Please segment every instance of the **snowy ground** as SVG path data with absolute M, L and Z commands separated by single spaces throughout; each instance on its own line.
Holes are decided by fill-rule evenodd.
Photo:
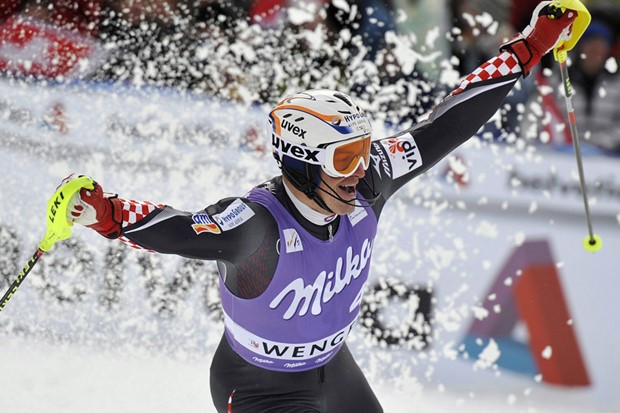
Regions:
M 180 361 L 162 356 L 102 352 L 70 345 L 62 346 L 4 337 L 0 342 L 0 365 L 3 373 L 0 377 L 0 390 L 3 413 L 105 413 L 143 412 L 156 413 L 180 412 L 189 413 L 213 413 L 209 392 L 209 359 L 201 359 Z M 469 390 L 443 390 L 423 388 L 413 379 L 408 390 L 406 384 L 401 384 L 398 389 L 384 385 L 374 386 L 387 413 L 445 412 L 479 413 L 494 412 L 560 413 L 605 412 L 618 411 L 611 408 L 597 408 L 590 403 L 586 392 L 553 389 L 542 385 L 532 386 L 519 379 L 504 376 L 500 380 L 516 380 L 514 388 L 525 389 L 511 394 L 493 388 L 473 385 Z

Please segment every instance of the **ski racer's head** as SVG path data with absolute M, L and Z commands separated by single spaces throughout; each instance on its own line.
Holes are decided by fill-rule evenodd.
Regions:
M 310 90 L 289 96 L 280 101 L 269 115 L 271 138 L 274 156 L 278 162 L 285 180 L 298 191 L 306 195 L 302 201 L 314 209 L 326 213 L 346 214 L 351 212 L 355 206 L 359 206 L 357 199 L 357 184 L 364 181 L 365 171 L 369 167 L 371 138 L 371 125 L 367 116 L 351 97 L 343 93 L 329 90 Z

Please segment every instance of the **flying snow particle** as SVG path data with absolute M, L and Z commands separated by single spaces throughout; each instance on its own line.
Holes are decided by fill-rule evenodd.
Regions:
M 427 32 L 425 40 L 425 44 L 430 48 L 434 47 L 435 44 L 437 40 L 440 36 L 440 29 L 439 27 L 435 27 Z
M 544 115 L 544 111 L 542 107 L 538 102 L 534 101 L 530 104 L 530 109 L 533 114 L 536 118 L 542 118 Z
M 541 354 L 543 358 L 548 359 L 550 359 L 552 355 L 552 350 L 551 346 L 546 346 L 543 350 Z
M 301 25 L 305 23 L 312 22 L 315 17 L 310 11 L 292 7 L 288 9 L 288 17 L 290 22 L 295 25 Z
M 488 344 L 482 351 L 479 355 L 477 360 L 474 364 L 474 370 L 481 369 L 486 369 L 495 365 L 501 354 L 499 347 L 496 341 L 491 338 Z
M 451 341 L 447 343 L 446 343 L 443 348 L 443 354 L 446 359 L 451 360 L 457 360 L 459 354 L 457 350 L 453 348 L 454 343 L 455 342 Z
M 519 246 L 521 245 L 525 242 L 526 236 L 524 232 L 519 232 L 514 235 L 514 241 L 515 245 Z
M 552 87 L 547 85 L 540 85 L 538 89 L 541 96 L 545 96 L 552 93 L 554 91 Z
M 487 12 L 482 12 L 484 13 L 475 16 L 475 21 L 479 23 L 484 27 L 490 27 L 494 22 L 494 20 L 491 14 Z
M 346 0 L 332 0 L 332 5 L 344 11 L 350 11 L 350 7 Z
M 489 313 L 486 309 L 480 306 L 472 306 L 472 311 L 474 315 L 475 318 L 479 320 L 483 320 L 488 317 Z
M 612 74 L 617 72 L 618 68 L 618 64 L 615 58 L 611 57 L 606 61 L 605 65 L 605 69 Z
M 496 224 L 484 220 L 479 223 L 478 228 L 475 228 L 474 233 L 476 235 L 485 237 L 490 238 L 497 238 L 499 234 L 499 231 Z
M 515 395 L 511 394 L 509 394 L 507 401 L 509 405 L 514 405 L 516 403 L 517 399 L 517 397 Z
M 464 12 L 463 12 L 461 17 L 465 20 L 470 27 L 474 27 L 476 24 L 474 17 L 470 13 Z
M 85 73 L 90 67 L 90 60 L 87 58 L 82 58 L 78 60 L 79 73 Z

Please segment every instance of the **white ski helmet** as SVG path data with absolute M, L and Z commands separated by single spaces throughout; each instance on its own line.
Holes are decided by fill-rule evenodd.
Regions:
M 307 164 L 320 166 L 324 172 L 333 177 L 341 177 L 350 176 L 362 163 L 365 169 L 369 166 L 369 157 L 371 125 L 366 113 L 358 106 L 350 96 L 340 92 L 329 90 L 310 90 L 289 96 L 280 101 L 271 112 L 269 117 L 274 155 L 284 169 L 294 169 L 299 170 L 307 168 Z M 316 176 L 308 176 L 311 180 L 315 181 Z

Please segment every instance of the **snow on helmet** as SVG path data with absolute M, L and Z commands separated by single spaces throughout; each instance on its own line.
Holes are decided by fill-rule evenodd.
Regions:
M 269 117 L 274 155 L 283 169 L 308 170 L 308 164 L 319 166 L 330 176 L 339 177 L 351 175 L 362 162 L 367 169 L 369 162 L 368 156 L 370 144 L 371 125 L 367 115 L 354 101 L 350 96 L 340 92 L 328 90 L 311 90 L 286 97 L 271 111 Z M 313 181 L 317 178 L 306 173 L 308 179 Z M 341 148 L 349 151 L 343 157 Z

